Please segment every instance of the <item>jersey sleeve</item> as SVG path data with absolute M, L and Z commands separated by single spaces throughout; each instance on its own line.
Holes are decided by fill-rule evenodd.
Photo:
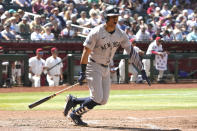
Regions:
M 124 48 L 127 53 L 128 55 L 129 53 L 130 58 L 130 62 L 134 64 L 140 71 L 143 69 L 143 65 L 139 56 L 139 55 L 135 50 L 131 44 L 126 34 L 126 33 L 123 32 L 123 37 L 122 35 L 123 41 L 121 43 L 122 48 Z
M 84 43 L 83 42 L 83 46 L 87 47 L 91 50 L 93 50 L 96 44 L 97 37 L 96 36 L 97 32 L 96 34 L 97 31 L 95 30 L 98 28 L 93 28 L 95 29 L 92 29 L 90 33 L 88 35 Z
M 30 58 L 29 61 L 29 67 L 32 67 L 33 65 L 33 58 Z

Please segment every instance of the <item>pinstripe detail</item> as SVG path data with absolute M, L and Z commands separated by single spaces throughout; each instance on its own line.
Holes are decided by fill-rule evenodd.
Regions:
M 131 47 L 130 58 L 132 63 L 141 71 L 143 69 L 143 65 L 140 58 L 138 53 L 136 52 L 132 46 Z

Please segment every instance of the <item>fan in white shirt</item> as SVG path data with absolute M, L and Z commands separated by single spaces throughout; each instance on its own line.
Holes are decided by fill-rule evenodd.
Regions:
M 87 12 L 83 11 L 80 13 L 81 18 L 79 18 L 77 19 L 77 23 L 79 23 L 79 25 L 84 26 L 85 26 L 89 23 L 89 19 L 87 18 L 86 17 L 86 13 Z
M 35 41 L 39 40 L 42 40 L 42 36 L 40 32 L 41 32 L 41 30 L 40 26 L 34 26 L 34 31 L 35 32 L 31 33 L 31 40 L 37 40 Z
M 42 39 L 45 40 L 53 41 L 54 39 L 54 35 L 55 34 L 51 33 L 51 27 L 47 26 L 45 29 L 45 33 L 43 34 L 42 35 Z

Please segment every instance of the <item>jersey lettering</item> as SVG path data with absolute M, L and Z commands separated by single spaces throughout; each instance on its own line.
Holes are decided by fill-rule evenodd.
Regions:
M 111 47 L 114 48 L 115 47 L 119 47 L 120 46 L 120 42 L 116 41 L 115 41 L 111 43 L 110 42 L 105 44 L 102 46 L 101 45 L 101 49 L 103 49 L 103 50 Z

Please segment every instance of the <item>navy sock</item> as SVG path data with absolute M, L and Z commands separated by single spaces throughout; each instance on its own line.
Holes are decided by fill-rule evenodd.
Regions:
M 86 99 L 87 100 L 83 103 L 82 104 L 85 108 L 85 105 L 88 109 L 92 109 L 97 105 L 101 105 L 95 102 L 89 97 L 90 98 Z
M 89 97 L 85 97 L 87 98 L 76 98 L 72 101 L 76 104 L 81 104 L 85 102 L 85 101 L 89 99 Z
M 81 104 L 79 108 L 73 111 L 74 114 L 75 112 L 75 114 L 80 116 L 87 112 L 88 111 L 92 109 L 97 105 L 101 105 L 95 102 L 89 97 L 87 98 L 86 99 L 82 104 Z

